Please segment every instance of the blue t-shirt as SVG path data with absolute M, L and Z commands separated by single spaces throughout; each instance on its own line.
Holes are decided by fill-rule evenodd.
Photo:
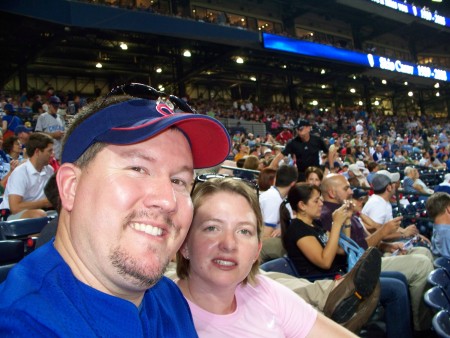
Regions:
M 414 180 L 409 177 L 405 177 L 403 181 L 403 188 L 405 193 L 409 193 L 414 194 L 419 192 L 414 188 L 413 189 Z
M 433 233 L 431 241 L 431 247 L 432 253 L 436 256 L 442 256 L 450 259 L 450 224 L 435 224 L 433 227 Z
M 7 123 L 7 129 L 14 132 L 17 126 L 21 125 L 23 124 L 22 120 L 18 117 L 14 115 L 5 115 L 2 117 L 2 121 L 6 121 Z
M 189 307 L 178 287 L 170 280 L 164 277 L 153 287 L 146 291 L 141 305 L 138 309 L 134 304 L 126 300 L 103 293 L 79 281 L 72 273 L 69 267 L 56 250 L 51 241 L 22 260 L 11 270 L 6 281 L 0 285 L 0 337 L 173 337 L 197 337 Z

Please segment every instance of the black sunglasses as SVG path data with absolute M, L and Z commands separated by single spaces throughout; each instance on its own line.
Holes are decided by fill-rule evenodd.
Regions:
M 147 85 L 139 83 L 131 83 L 118 86 L 112 89 L 106 96 L 103 103 L 110 97 L 116 95 L 128 95 L 134 97 L 150 100 L 154 100 L 163 102 L 167 105 L 173 110 L 175 106 L 184 112 L 188 113 L 197 114 L 197 112 L 192 108 L 183 100 L 173 95 L 167 95 L 167 94 Z
M 245 183 L 256 191 L 258 199 L 259 197 L 259 185 L 256 183 L 252 181 L 247 180 L 243 178 L 232 176 L 222 174 L 206 173 L 208 174 L 203 174 L 196 176 L 190 195 L 192 196 L 192 195 L 197 184 L 200 183 L 205 182 L 211 179 L 213 179 L 220 178 L 218 179 L 229 178 L 235 180 L 243 181 Z

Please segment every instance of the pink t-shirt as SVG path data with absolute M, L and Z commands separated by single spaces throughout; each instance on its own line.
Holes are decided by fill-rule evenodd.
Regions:
M 213 338 L 226 337 L 268 337 L 272 338 L 279 337 L 304 337 L 309 333 L 317 318 L 317 312 L 299 296 L 289 289 L 265 276 L 257 275 L 258 284 L 254 287 L 249 284 L 245 286 L 239 285 L 236 290 L 237 309 L 234 313 L 226 315 L 217 315 L 204 310 L 188 300 L 189 305 L 193 316 L 195 327 L 200 338 L 209 337 Z

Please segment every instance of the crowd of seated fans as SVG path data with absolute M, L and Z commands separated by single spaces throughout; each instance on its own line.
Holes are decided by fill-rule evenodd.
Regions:
M 335 115 L 330 112 L 301 110 L 295 111 L 279 106 L 272 106 L 265 109 L 239 102 L 230 102 L 227 109 L 223 109 L 224 103 L 212 105 L 203 101 L 194 101 L 193 104 L 199 113 L 213 112 L 217 118 L 236 118 L 242 121 L 247 120 L 265 123 L 268 131 L 267 135 L 256 135 L 239 125 L 230 127 L 232 145 L 227 164 L 236 168 L 230 174 L 247 180 L 258 181 L 262 192 L 266 191 L 277 184 L 275 178 L 277 171 L 271 168 L 271 162 L 289 141 L 296 136 L 294 127 L 298 118 L 307 118 L 315 127 L 312 131 L 321 136 L 330 148 L 334 148 L 333 157 L 334 167 L 330 169 L 329 162 L 326 154 L 321 155 L 320 167 L 308 168 L 306 178 L 309 183 L 320 187 L 322 180 L 330 174 L 341 174 L 352 188 L 360 188 L 359 195 L 373 194 L 373 178 L 384 173 L 390 177 L 398 177 L 395 182 L 397 189 L 389 196 L 393 216 L 403 214 L 402 226 L 406 229 L 415 229 L 427 238 L 433 236 L 433 224 L 424 205 L 434 191 L 446 191 L 450 185 L 450 174 L 447 174 L 449 146 L 446 130 L 448 126 L 444 120 L 434 120 L 430 122 L 418 117 L 387 117 L 377 113 L 369 114 L 354 108 L 342 109 Z M 6 97 L 1 98 L 1 105 L 10 104 L 18 111 L 30 110 L 28 127 L 33 128 L 33 121 L 46 110 L 45 105 L 50 104 L 55 91 L 36 96 L 30 101 L 25 94 L 17 100 Z M 68 112 L 68 97 L 61 94 L 61 102 L 66 104 L 59 107 L 58 112 L 65 120 L 78 112 L 82 105 L 78 103 L 74 111 Z M 296 162 L 287 155 L 277 167 L 291 166 Z M 360 119 L 364 125 L 364 132 L 360 135 L 356 135 L 355 128 Z M 7 144 L 20 146 L 19 136 L 13 136 Z M 14 159 L 19 158 L 18 149 L 12 150 L 9 146 L 8 151 Z M 16 133 L 24 132 L 29 136 L 30 130 L 23 125 Z M 281 233 L 275 227 L 272 238 Z M 33 106 L 39 108 L 37 114 L 33 114 Z M 395 130 L 398 126 L 402 126 L 402 130 Z M 38 98 L 43 101 L 36 104 Z

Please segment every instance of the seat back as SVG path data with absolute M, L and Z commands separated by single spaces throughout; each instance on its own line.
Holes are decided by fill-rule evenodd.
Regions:
M 21 240 L 0 240 L 0 283 L 3 282 L 14 265 L 24 257 L 24 242 Z
M 24 242 L 21 240 L 0 240 L 0 265 L 4 265 L 17 262 L 21 260 L 24 256 Z
M 295 277 L 299 277 L 299 275 L 295 267 L 292 262 L 289 258 L 285 256 L 286 257 L 282 257 L 263 263 L 260 267 L 261 269 L 268 272 L 278 272 L 287 274 Z
M 434 266 L 438 268 L 442 268 L 446 270 L 449 274 L 450 276 L 450 259 L 449 259 L 445 257 L 438 257 L 434 262 Z
M 432 322 L 433 328 L 440 338 L 450 338 L 450 316 L 449 312 L 445 310 L 441 310 L 434 316 Z
M 427 279 L 430 284 L 435 286 L 439 286 L 449 292 L 450 288 L 450 277 L 446 270 L 443 268 L 437 268 L 429 273 Z
M 48 223 L 48 217 L 40 217 L 42 218 L 23 219 L 8 221 L 4 221 L 0 222 L 0 229 L 5 239 L 22 239 L 26 238 L 31 235 L 40 233 L 45 225 Z
M 35 234 L 39 234 L 47 223 L 49 222 L 49 217 L 41 217 L 43 218 L 23 219 L 8 221 L 4 221 L 0 222 L 0 239 L 18 239 L 24 241 L 26 245 L 25 248 L 25 255 L 33 251 L 35 247 L 36 239 Z
M 428 306 L 436 311 L 445 310 L 450 310 L 450 301 L 447 294 L 444 289 L 443 289 L 439 286 L 435 286 L 425 292 L 424 297 L 424 301 Z

